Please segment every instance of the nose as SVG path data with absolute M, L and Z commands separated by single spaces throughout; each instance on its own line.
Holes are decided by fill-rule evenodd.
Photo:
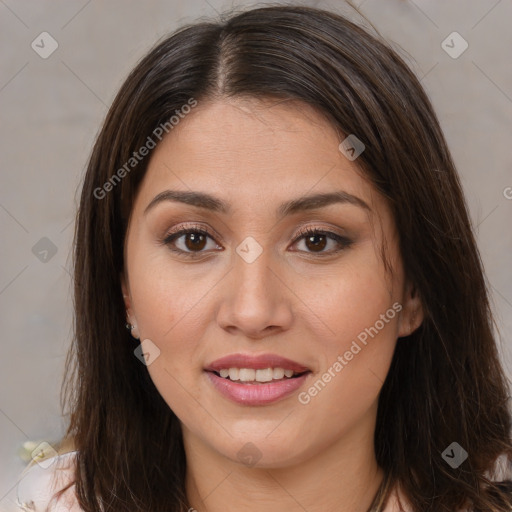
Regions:
M 237 254 L 234 255 L 233 267 L 222 285 L 221 303 L 217 313 L 217 322 L 224 329 L 231 333 L 253 339 L 261 339 L 267 336 L 289 329 L 293 320 L 292 299 L 294 295 L 281 272 L 279 265 L 271 261 L 270 250 L 264 250 L 260 256 L 254 261 L 248 262 Z

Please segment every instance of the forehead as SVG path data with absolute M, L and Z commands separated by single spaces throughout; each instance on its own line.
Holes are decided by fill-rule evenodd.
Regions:
M 182 119 L 154 150 L 140 190 L 140 201 L 147 204 L 159 193 L 168 188 L 208 192 L 238 206 L 281 203 L 287 199 L 308 194 L 341 190 L 358 197 L 370 204 L 376 200 L 374 188 L 357 166 L 356 161 L 349 161 L 338 148 L 344 136 L 319 113 L 304 103 L 272 100 L 247 99 L 223 100 L 203 102 Z

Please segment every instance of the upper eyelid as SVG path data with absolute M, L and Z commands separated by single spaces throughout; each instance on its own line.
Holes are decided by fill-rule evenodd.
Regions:
M 171 231 L 167 231 L 163 238 L 166 239 L 172 236 L 180 234 L 180 236 L 189 232 L 199 231 L 213 238 L 214 236 L 223 241 L 223 237 L 211 228 L 205 227 L 199 224 L 189 225 L 185 225 Z M 306 235 L 308 231 L 315 231 L 335 234 L 335 235 L 348 238 L 346 235 L 336 232 L 334 228 L 305 225 L 296 230 L 293 237 L 294 241 Z
M 196 231 L 203 232 L 212 239 L 216 237 L 223 241 L 223 237 L 214 230 L 210 228 L 207 228 L 198 224 L 195 224 L 190 226 L 186 225 L 178 228 L 171 231 L 167 231 L 163 238 L 164 241 L 172 236 L 176 236 L 178 238 L 189 232 L 194 232 Z

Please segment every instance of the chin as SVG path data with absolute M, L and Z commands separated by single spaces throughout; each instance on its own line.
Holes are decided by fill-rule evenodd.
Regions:
M 226 439 L 226 443 L 221 446 L 217 446 L 218 438 L 213 441 L 212 448 L 235 463 L 251 468 L 269 469 L 274 468 L 280 468 L 297 464 L 303 461 L 307 458 L 307 449 L 300 440 L 292 444 L 290 441 L 286 442 L 280 438 L 271 439 L 262 434 L 260 429 L 259 434 L 234 437 Z

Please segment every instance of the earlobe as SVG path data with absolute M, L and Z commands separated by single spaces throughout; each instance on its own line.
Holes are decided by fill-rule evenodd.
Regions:
M 424 317 L 424 313 L 421 298 L 415 286 L 408 282 L 406 289 L 405 298 L 403 304 L 403 308 L 400 316 L 398 337 L 404 337 L 409 335 L 419 328 L 423 321 Z
M 140 335 L 137 323 L 133 314 L 129 308 L 127 311 L 126 309 L 126 326 L 130 331 L 131 336 L 136 339 L 140 339 Z

